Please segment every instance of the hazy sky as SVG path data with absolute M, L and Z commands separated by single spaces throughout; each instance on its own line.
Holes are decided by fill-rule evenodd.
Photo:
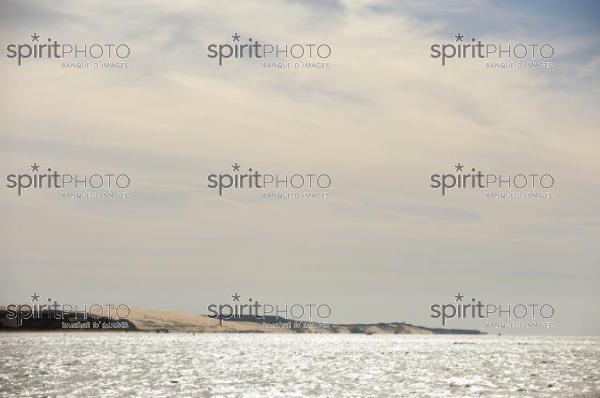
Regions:
M 600 8 L 595 1 L 554 2 L 420 1 L 276 1 L 212 2 L 167 0 L 148 2 L 60 2 L 7 1 L 0 8 L 2 102 L 0 136 L 1 206 L 0 302 L 25 302 L 34 291 L 67 303 L 121 303 L 205 313 L 208 303 L 229 303 L 234 292 L 270 303 L 328 303 L 337 322 L 403 321 L 428 326 L 440 326 L 429 316 L 432 303 L 451 303 L 456 292 L 491 303 L 551 303 L 556 309 L 552 331 L 532 329 L 528 333 L 600 334 L 599 112 Z M 18 195 L 6 187 L 7 174 L 27 172 L 32 163 L 64 172 L 123 171 L 132 177 L 130 199 L 119 201 L 69 200 L 48 189 Z M 551 200 L 489 200 L 479 191 L 456 192 L 445 197 L 429 187 L 431 173 L 450 173 L 457 162 L 489 172 L 550 172 L 556 180 Z M 326 172 L 333 178 L 329 199 L 265 201 L 257 191 L 231 192 L 222 197 L 207 187 L 207 174 L 229 172 L 235 162 L 266 172 Z M 428 56 L 431 43 L 452 43 L 457 32 L 489 42 L 550 42 L 556 50 L 551 70 L 489 70 L 478 60 L 454 61 L 445 66 Z M 7 43 L 28 43 L 33 33 L 69 43 L 127 43 L 132 49 L 127 70 L 66 70 L 55 60 L 28 62 L 19 67 L 5 56 Z M 251 60 L 230 61 L 221 67 L 206 55 L 209 43 L 230 43 L 233 33 L 271 43 L 328 43 L 333 51 L 327 70 L 267 70 Z M 455 321 L 447 326 L 484 328 L 481 322 Z

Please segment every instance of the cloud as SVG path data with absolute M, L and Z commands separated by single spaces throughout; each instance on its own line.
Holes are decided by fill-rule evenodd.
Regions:
M 82 282 L 102 268 L 107 274 L 136 275 L 136 282 L 161 290 L 178 306 L 190 305 L 177 298 L 182 285 L 199 284 L 206 298 L 223 282 L 270 292 L 273 275 L 294 280 L 296 294 L 317 295 L 330 288 L 342 321 L 387 316 L 418 323 L 427 321 L 424 312 L 351 314 L 353 299 L 345 304 L 339 298 L 342 291 L 377 289 L 376 285 L 362 286 L 365 280 L 392 288 L 396 280 L 406 295 L 422 296 L 434 276 L 443 274 L 446 288 L 479 289 L 483 273 L 502 274 L 507 282 L 520 280 L 523 267 L 531 274 L 544 274 L 552 263 L 552 276 L 534 289 L 545 298 L 561 278 L 554 267 L 568 266 L 579 275 L 594 277 L 599 256 L 595 234 L 598 187 L 598 81 L 594 72 L 598 57 L 569 57 L 550 71 L 492 71 L 475 61 L 440 65 L 427 54 L 431 43 L 449 39 L 461 19 L 475 21 L 459 28 L 497 40 L 562 37 L 557 50 L 562 54 L 579 54 L 598 45 L 593 33 L 535 29 L 538 22 L 551 17 L 487 2 L 459 2 L 437 9 L 429 3 L 353 2 L 248 2 L 215 6 L 197 1 L 153 2 L 116 8 L 101 2 L 64 2 L 48 8 L 29 2 L 12 2 L 3 10 L 2 36 L 18 43 L 36 30 L 69 41 L 106 40 L 129 42 L 134 52 L 125 71 L 68 71 L 51 62 L 30 63 L 18 68 L 4 61 L 0 65 L 4 83 L 0 167 L 4 174 L 24 169 L 33 161 L 72 170 L 124 168 L 134 177 L 132 199 L 123 203 L 86 203 L 61 201 L 45 192 L 17 199 L 4 190 L 5 225 L 19 225 L 0 229 L 3 269 L 10 268 L 12 284 L 0 299 L 28 289 L 27 278 L 43 268 L 45 278 L 68 292 L 69 284 L 61 280 L 61 270 L 74 270 Z M 449 172 L 457 161 L 471 167 L 507 173 L 517 170 L 548 171 L 557 176 L 556 197 L 550 201 L 491 201 L 477 193 L 457 192 L 444 199 L 429 187 L 431 174 Z M 334 178 L 330 200 L 269 202 L 256 195 L 232 193 L 221 198 L 207 187 L 206 175 L 227 170 L 234 161 L 265 172 L 324 171 Z M 253 62 L 232 62 L 220 67 L 205 56 L 208 43 L 225 42 L 236 32 L 268 42 L 327 42 L 334 49 L 330 70 L 270 71 Z M 524 18 L 534 21 L 516 31 L 499 29 Z M 531 290 L 530 285 L 505 289 L 507 299 Z M 385 303 L 372 301 L 373 309 Z

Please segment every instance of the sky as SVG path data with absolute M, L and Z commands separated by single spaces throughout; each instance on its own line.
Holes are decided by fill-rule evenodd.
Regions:
M 556 309 L 551 329 L 501 330 L 505 333 L 600 335 L 600 222 L 597 203 L 600 192 L 599 125 L 600 6 L 595 1 L 552 2 L 446 1 L 312 1 L 258 2 L 151 1 L 145 2 L 6 1 L 0 8 L 1 80 L 0 177 L 27 172 L 34 163 L 64 172 L 125 172 L 133 179 L 125 200 L 70 200 L 51 190 L 26 191 L 21 197 L 2 183 L 0 195 L 0 303 L 28 302 L 33 292 L 68 303 L 123 303 L 151 308 L 204 313 L 210 303 L 230 303 L 233 293 L 271 303 L 326 303 L 333 309 L 332 322 L 402 321 L 432 327 L 442 326 L 430 316 L 433 303 L 454 303 L 457 292 L 492 304 L 549 303 Z M 493 200 L 477 191 L 454 191 L 444 196 L 430 187 L 430 175 L 453 172 L 456 163 L 494 173 L 545 172 L 555 177 L 551 200 Z M 267 200 L 254 190 L 229 191 L 222 196 L 208 186 L 207 175 L 231 172 L 233 163 L 271 173 L 327 173 L 333 179 L 327 200 Z M 332 49 L 328 69 L 268 70 L 255 60 L 231 60 L 220 66 L 206 55 L 208 44 L 231 42 L 234 33 L 269 43 L 327 43 Z M 132 51 L 124 70 L 66 70 L 56 59 L 30 60 L 19 66 L 5 55 L 9 43 L 30 43 L 32 33 L 70 43 L 127 43 Z M 454 43 L 457 32 L 491 43 L 551 43 L 555 51 L 551 69 L 491 70 L 483 60 L 450 60 L 445 67 L 429 55 L 433 43 Z M 486 329 L 480 320 L 454 320 L 447 327 Z

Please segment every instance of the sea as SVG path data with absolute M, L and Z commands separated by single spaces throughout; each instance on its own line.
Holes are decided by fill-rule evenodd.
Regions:
M 260 397 L 420 397 L 600 397 L 600 337 L 543 337 L 451 335 L 278 334 L 217 334 L 114 332 L 22 332 L 0 333 L 0 397 Z

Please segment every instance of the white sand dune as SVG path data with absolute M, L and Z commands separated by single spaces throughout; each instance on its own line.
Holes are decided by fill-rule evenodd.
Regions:
M 292 332 L 286 329 L 282 330 L 267 327 L 257 322 L 246 322 L 224 321 L 221 326 L 220 321 L 207 316 L 191 314 L 179 311 L 165 311 L 144 309 L 133 307 L 127 319 L 133 323 L 138 329 L 144 331 L 166 330 L 174 332 Z
M 198 315 L 177 311 L 165 311 L 144 309 L 136 307 L 132 308 L 128 319 L 141 331 L 199 332 L 231 332 L 288 333 L 299 332 L 286 327 L 274 327 L 257 322 L 224 321 L 222 326 L 219 321 L 204 315 Z M 378 324 L 332 324 L 325 327 L 317 327 L 303 328 L 300 332 L 307 333 L 355 333 L 378 334 L 434 334 L 433 330 L 426 328 L 403 323 L 380 323 Z

